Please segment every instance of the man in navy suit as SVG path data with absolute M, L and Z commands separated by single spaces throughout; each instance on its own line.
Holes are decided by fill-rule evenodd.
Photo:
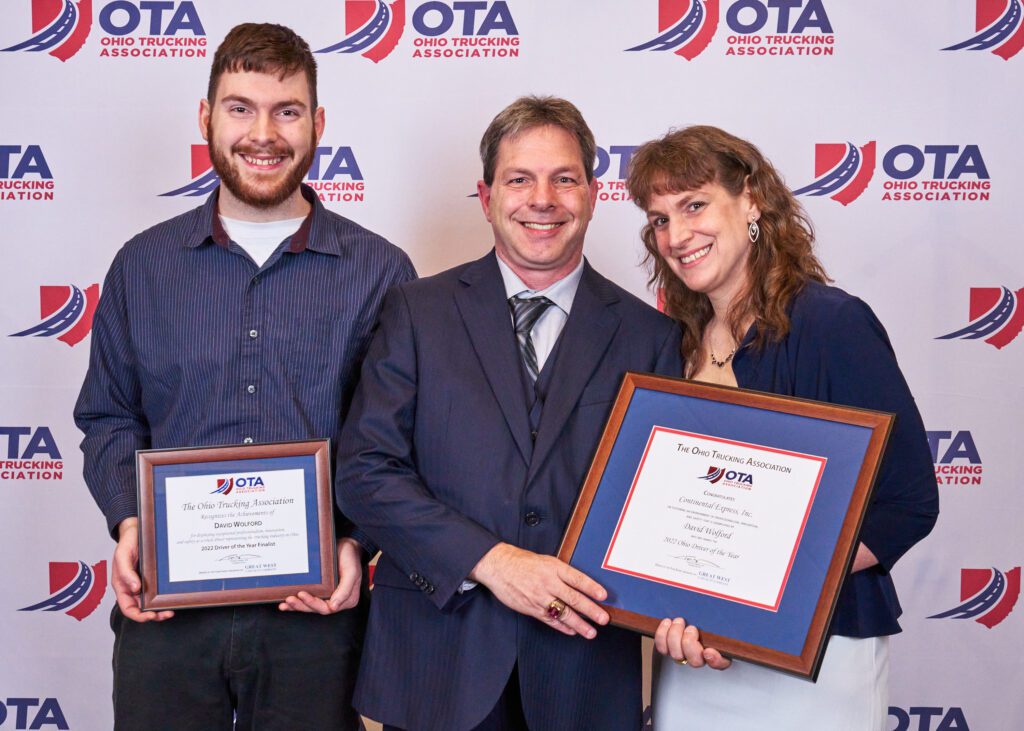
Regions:
M 621 380 L 626 370 L 681 374 L 679 333 L 673 322 L 594 271 L 583 258 L 584 238 L 596 198 L 594 137 L 577 109 L 564 99 L 528 97 L 517 100 L 494 119 L 480 142 L 484 173 L 478 187 L 480 202 L 494 233 L 494 249 L 481 259 L 389 291 L 339 446 L 337 483 L 339 506 L 383 553 L 376 570 L 370 622 L 357 689 L 356 708 L 390 728 L 417 731 L 519 730 L 546 731 L 637 729 L 641 718 L 641 665 L 639 636 L 607 625 L 603 587 L 554 557 Z

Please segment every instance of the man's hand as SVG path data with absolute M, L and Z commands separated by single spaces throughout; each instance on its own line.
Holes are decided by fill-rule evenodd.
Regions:
M 162 621 L 173 617 L 174 612 L 167 610 L 153 612 L 140 610 L 139 599 L 142 584 L 137 572 L 138 558 L 138 518 L 131 517 L 123 520 L 118 526 L 118 541 L 112 560 L 111 584 L 118 605 L 122 614 L 129 619 L 137 622 Z
M 596 631 L 584 618 L 603 626 L 609 622 L 609 614 L 594 602 L 606 600 L 608 594 L 600 585 L 584 574 L 552 556 L 538 554 L 500 542 L 483 556 L 468 577 L 486 586 L 503 604 L 519 613 L 536 618 L 567 635 L 579 634 L 589 639 L 596 637 Z M 564 602 L 566 606 L 561 618 L 551 617 L 549 608 L 554 599 Z
M 657 629 L 654 638 L 654 644 L 656 651 L 671 658 L 681 664 L 688 664 L 696 669 L 706 665 L 717 670 L 723 670 L 731 666 L 731 660 L 722 657 L 719 651 L 711 648 L 705 648 L 701 643 L 697 627 L 688 624 L 681 618 L 663 620 Z
M 358 542 L 351 538 L 342 538 L 337 542 L 339 577 L 338 587 L 326 601 L 301 590 L 297 596 L 288 596 L 279 606 L 280 611 L 291 611 L 312 612 L 327 615 L 356 606 L 359 600 L 362 574 L 361 551 Z

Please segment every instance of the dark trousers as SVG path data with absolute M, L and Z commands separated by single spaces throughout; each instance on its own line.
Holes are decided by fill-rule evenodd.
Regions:
M 471 731 L 529 731 L 524 715 L 518 676 L 518 668 L 514 667 L 509 680 L 503 692 L 495 706 L 482 723 L 474 727 Z M 384 725 L 382 731 L 406 731 L 397 727 Z
M 139 624 L 124 618 L 115 605 L 110 621 L 116 637 L 113 655 L 115 730 L 120 731 L 246 731 L 253 729 L 276 731 L 354 731 L 362 726 L 351 704 L 365 629 L 367 602 L 365 597 L 357 608 L 329 616 L 279 611 L 274 604 L 178 611 L 170 621 Z

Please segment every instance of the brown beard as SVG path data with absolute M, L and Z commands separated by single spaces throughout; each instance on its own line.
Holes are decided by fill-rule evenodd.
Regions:
M 212 164 L 222 183 L 236 199 L 249 206 L 260 209 L 272 208 L 286 201 L 299 187 L 313 162 L 317 143 L 315 130 L 311 130 L 310 143 L 307 153 L 299 163 L 291 167 L 277 185 L 269 189 L 262 186 L 255 186 L 247 183 L 233 163 L 232 156 L 244 147 L 235 144 L 228 155 L 212 143 L 215 138 L 212 118 L 209 123 L 208 148 Z M 270 152 L 294 160 L 294 150 L 287 145 L 282 149 L 273 148 L 261 151 L 262 155 Z

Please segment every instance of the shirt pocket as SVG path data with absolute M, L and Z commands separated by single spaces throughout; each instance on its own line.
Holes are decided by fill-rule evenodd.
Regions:
M 364 355 L 373 324 L 336 313 L 324 313 L 316 316 L 296 316 L 289 323 L 290 331 L 287 335 L 289 345 L 286 361 L 287 376 L 293 388 L 301 392 L 315 392 L 320 396 L 328 396 L 333 403 L 338 403 L 350 393 L 358 373 L 358 368 Z

